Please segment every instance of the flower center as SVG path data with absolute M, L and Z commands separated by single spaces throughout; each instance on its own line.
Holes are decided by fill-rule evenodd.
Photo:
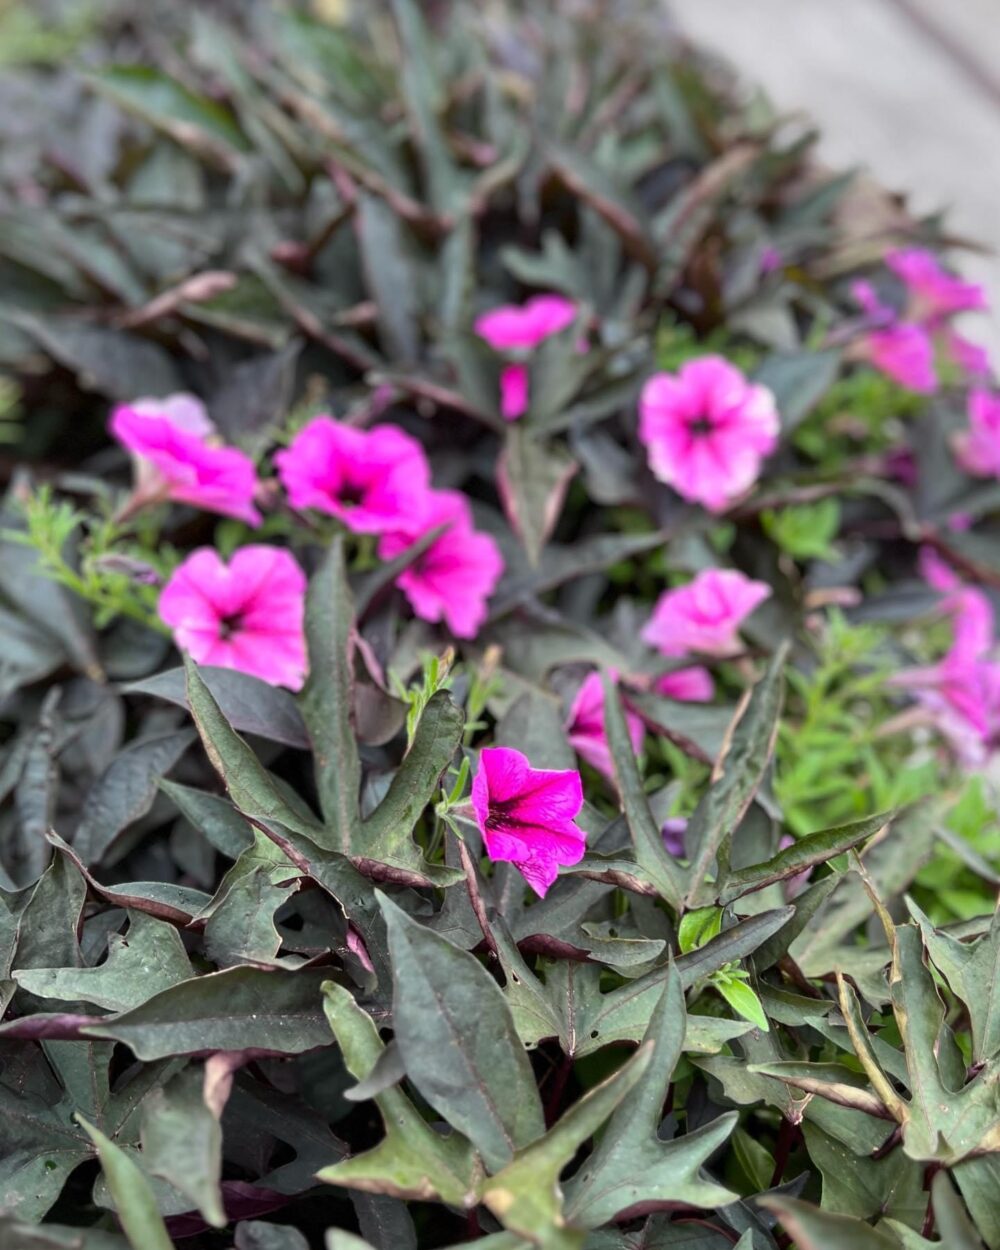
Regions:
M 703 415 L 696 418 L 689 422 L 688 429 L 689 433 L 698 437 L 703 437 L 711 434 L 714 430 L 714 424 L 709 417 Z
M 232 637 L 234 633 L 238 632 L 242 624 L 242 615 L 237 612 L 221 618 L 219 622 L 218 631 L 218 636 L 220 640 L 227 640 Z
M 346 481 L 338 492 L 338 502 L 343 506 L 350 508 L 357 506 L 363 502 L 366 492 L 366 488 L 362 483 Z

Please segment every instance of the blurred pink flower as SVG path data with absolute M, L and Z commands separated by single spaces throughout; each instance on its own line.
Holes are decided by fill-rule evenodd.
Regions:
M 252 502 L 258 485 L 253 461 L 239 450 L 209 442 L 216 430 L 198 398 L 181 392 L 163 399 L 141 399 L 113 410 L 109 426 L 112 436 L 133 454 L 135 465 L 135 488 L 126 509 L 131 512 L 143 506 L 168 499 L 236 518 L 254 527 L 260 524 L 262 518 Z
M 577 317 L 577 305 L 572 301 L 556 294 L 545 294 L 530 298 L 523 306 L 504 305 L 479 316 L 474 323 L 475 332 L 495 350 L 499 351 L 534 348 L 546 338 L 569 327 Z
M 566 723 L 568 739 L 576 752 L 590 765 L 614 782 L 615 778 L 614 765 L 606 734 L 604 689 L 600 674 L 595 672 L 588 675 L 580 687 L 573 701 Z M 626 705 L 624 710 L 626 724 L 634 755 L 640 752 L 644 736 L 644 726 L 641 718 Z M 612 679 L 617 681 L 617 674 L 612 670 Z
M 515 420 L 527 411 L 529 395 L 529 371 L 525 364 L 516 363 L 503 366 L 500 377 L 501 403 L 501 415 L 508 421 Z
M 910 315 L 917 320 L 935 321 L 965 311 L 981 311 L 989 308 L 984 288 L 978 284 L 965 281 L 944 269 L 936 255 L 924 248 L 891 249 L 885 256 L 886 265 L 904 282 L 910 293 L 912 305 Z
M 646 382 L 639 401 L 639 437 L 646 447 L 651 471 L 686 499 L 697 502 L 714 512 L 720 512 L 757 482 L 763 458 L 776 449 L 779 431 L 779 418 L 772 393 L 765 387 L 749 383 L 737 368 L 718 356 L 705 356 L 685 363 L 677 374 L 657 373 Z
M 656 604 L 651 618 L 642 631 L 642 638 L 668 656 L 681 656 L 693 651 L 711 655 L 726 656 L 739 651 L 738 630 L 741 624 L 772 592 L 768 584 L 750 579 L 736 569 L 709 569 L 701 572 L 688 584 L 663 593 Z
M 429 487 L 429 469 L 422 445 L 396 426 L 385 425 L 365 430 L 349 426 L 325 414 L 314 418 L 296 434 L 289 447 L 275 455 L 278 472 L 294 509 L 312 508 L 337 517 L 350 531 L 382 534 L 408 521 Z
M 584 802 L 580 774 L 575 770 L 540 770 L 532 768 L 527 758 L 519 751 L 507 748 L 485 748 L 480 753 L 478 770 L 472 785 L 471 800 L 487 853 L 492 860 L 513 862 L 536 893 L 543 897 L 556 879 L 559 866 L 579 863 L 585 852 L 586 834 L 573 822 Z
M 1000 741 L 1000 665 L 989 656 L 994 645 L 995 625 L 992 603 L 982 591 L 965 585 L 951 567 L 930 547 L 920 551 L 920 569 L 928 584 L 943 594 L 942 608 L 953 617 L 953 642 L 946 655 L 936 664 L 903 670 L 890 679 L 890 684 L 908 689 L 931 714 L 939 730 L 950 742 L 958 759 L 968 768 L 981 767 L 993 747 Z
M 855 281 L 851 287 L 853 298 L 877 326 L 864 335 L 858 346 L 858 354 L 902 386 L 919 393 L 930 393 L 937 389 L 938 382 L 935 369 L 933 340 L 924 325 L 898 320 L 894 310 L 881 302 L 871 284 L 865 281 Z
M 427 490 L 412 505 L 401 526 L 383 535 L 379 541 L 378 552 L 380 558 L 390 560 L 399 555 L 424 534 L 443 525 L 448 526 L 425 552 L 398 576 L 397 582 L 418 617 L 433 622 L 444 621 L 453 634 L 461 638 L 474 638 L 486 617 L 486 605 L 503 572 L 504 564 L 498 545 L 491 535 L 474 530 L 471 509 L 465 496 L 460 492 Z
M 709 702 L 714 696 L 714 682 L 710 671 L 702 666 L 690 666 L 664 673 L 655 680 L 654 688 L 657 693 L 667 698 L 683 702 Z
M 685 840 L 685 835 L 688 823 L 687 817 L 673 817 L 666 819 L 661 828 L 661 834 L 666 850 L 676 858 L 682 858 L 686 855 Z
M 284 549 L 263 545 L 249 545 L 237 550 L 227 566 L 213 548 L 196 549 L 173 573 L 159 597 L 159 615 L 173 630 L 175 643 L 198 663 L 239 670 L 271 684 L 300 689 L 308 667 L 303 627 L 306 577 L 295 559 Z
M 971 381 L 983 383 L 989 380 L 992 375 L 992 369 L 987 350 L 961 335 L 949 325 L 943 325 L 938 332 L 938 341 L 945 354 L 961 371 Z
M 960 579 L 952 568 L 937 552 L 932 546 L 922 546 L 918 554 L 918 565 L 920 573 L 923 578 L 932 589 L 941 592 L 947 592 L 959 589 L 962 584 Z
M 523 357 L 547 338 L 564 330 L 573 324 L 578 314 L 577 304 L 566 298 L 553 293 L 531 297 L 524 305 L 503 305 L 479 316 L 474 323 L 475 332 L 497 352 L 513 352 Z M 505 365 L 500 376 L 501 414 L 505 420 L 511 421 L 523 416 L 529 405 L 529 374 L 527 366 L 523 361 Z
M 955 436 L 954 445 L 958 461 L 967 472 L 975 476 L 1000 478 L 1000 396 L 984 389 L 975 389 L 969 395 L 967 412 L 970 427 Z

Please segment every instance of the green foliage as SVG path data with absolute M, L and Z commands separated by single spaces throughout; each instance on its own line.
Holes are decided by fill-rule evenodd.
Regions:
M 940 600 L 912 578 L 916 545 L 931 542 L 966 577 L 997 585 L 995 488 L 959 473 L 949 449 L 962 417 L 856 364 L 857 313 L 840 288 L 854 257 L 873 261 L 870 220 L 759 98 L 749 100 L 695 52 L 674 53 L 659 4 L 607 4 L 369 3 L 0 3 L 0 52 L 21 103 L 0 119 L 0 442 L 23 455 L 3 504 L 0 568 L 0 1244 L 108 1250 L 306 1250 L 531 1250 L 719 1249 L 999 1248 L 1000 933 L 995 798 L 989 776 L 967 778 L 893 676 L 950 645 Z M 389 420 L 421 441 L 437 487 L 462 490 L 506 566 L 474 640 L 411 613 L 394 583 L 435 541 L 427 534 L 392 562 L 330 516 L 295 514 L 268 466 L 312 415 L 327 411 L 359 428 Z M 210 545 L 227 557 L 251 541 L 289 546 L 307 574 L 308 683 L 296 695 L 238 671 L 179 661 L 157 612 L 158 588 L 189 551 Z M 776 396 L 782 440 L 753 490 L 712 516 L 652 481 L 636 432 L 635 400 L 648 374 L 719 352 Z M 126 457 L 105 434 L 109 405 L 190 389 L 204 399 L 222 440 L 250 454 L 261 472 L 260 530 L 183 507 L 137 505 Z M 538 899 L 510 864 L 489 859 L 468 798 L 484 745 L 520 749 L 538 769 L 582 769 L 587 852 Z M 721 565 L 767 581 L 772 593 L 721 656 L 660 656 L 641 631 L 662 591 Z M 576 301 L 578 320 L 530 355 L 528 411 L 512 423 L 498 409 L 501 360 L 472 331 L 478 313 L 545 290 Z M 612 775 L 581 765 L 566 723 L 573 692 L 599 670 Z M 663 670 L 705 661 L 717 688 L 709 702 L 681 702 L 657 692 Z M 665 818 L 688 817 L 680 851 L 664 842 Z M 905 238 L 932 238 L 932 224 L 906 223 Z

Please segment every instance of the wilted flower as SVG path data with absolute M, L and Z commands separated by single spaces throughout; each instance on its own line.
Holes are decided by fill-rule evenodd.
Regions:
M 688 584 L 663 593 L 656 604 L 651 618 L 642 631 L 642 638 L 668 656 L 680 656 L 693 652 L 722 656 L 733 654 L 739 650 L 738 630 L 741 624 L 772 592 L 766 583 L 753 580 L 737 570 L 708 569 L 701 572 Z
M 574 698 L 566 723 L 568 740 L 578 754 L 595 769 L 614 781 L 615 772 L 606 732 L 604 689 L 600 674 L 595 672 L 587 676 Z M 626 705 L 624 711 L 626 724 L 633 751 L 636 755 L 642 746 L 644 731 L 642 719 Z M 611 677 L 617 681 L 617 675 L 612 670 Z
M 429 487 L 429 470 L 423 449 L 417 441 L 395 426 L 386 425 L 363 431 L 325 415 L 315 417 L 297 433 L 289 447 L 275 455 L 278 472 L 294 509 L 312 508 L 334 516 L 354 532 L 383 534 L 407 522 Z
M 522 306 L 504 305 L 479 316 L 474 323 L 475 332 L 497 352 L 513 352 L 524 356 L 547 338 L 562 331 L 573 324 L 578 312 L 577 305 L 572 301 L 556 294 L 545 294 L 531 298 Z M 529 405 L 529 375 L 526 363 L 508 363 L 502 370 L 500 380 L 502 416 L 507 420 L 515 420 L 524 414 Z
M 718 356 L 707 356 L 687 362 L 676 375 L 658 372 L 645 383 L 639 402 L 639 437 L 647 449 L 650 467 L 655 476 L 689 500 L 697 502 L 718 513 L 757 482 L 763 459 L 776 448 L 780 421 L 771 391 L 749 382 L 735 366 Z
M 259 525 L 262 518 L 252 502 L 258 485 L 253 461 L 239 450 L 212 443 L 215 428 L 197 397 L 181 393 L 161 399 L 141 399 L 114 409 L 109 426 L 111 434 L 134 455 L 136 467 L 135 487 L 126 512 L 167 499 L 192 505 L 244 521 L 251 526 Z
M 970 393 L 968 404 L 969 429 L 956 435 L 954 442 L 957 459 L 966 471 L 975 476 L 1000 478 L 1000 396 L 983 389 L 976 389 Z
M 585 852 L 586 834 L 573 822 L 583 803 L 582 783 L 577 770 L 541 770 L 532 768 L 527 758 L 519 751 L 507 748 L 485 748 L 480 752 L 479 767 L 472 786 L 471 800 L 487 853 L 492 860 L 513 862 L 536 893 L 543 897 L 556 879 L 559 866 L 579 863 Z
M 503 572 L 504 564 L 498 545 L 490 535 L 474 530 L 471 509 L 465 496 L 457 491 L 428 491 L 412 502 L 411 510 L 400 527 L 382 536 L 377 550 L 381 559 L 390 560 L 404 551 L 423 535 L 443 525 L 448 526 L 414 562 L 398 576 L 397 584 L 406 596 L 417 616 L 432 622 L 444 621 L 453 634 L 461 638 L 474 638 L 485 619 L 487 602 Z
M 307 662 L 303 625 L 306 578 L 293 556 L 283 549 L 264 545 L 249 545 L 237 550 L 227 566 L 213 548 L 198 548 L 175 570 L 162 591 L 159 602 L 160 617 L 172 628 L 176 644 L 197 662 L 245 672 L 272 684 L 299 690 L 305 678 Z

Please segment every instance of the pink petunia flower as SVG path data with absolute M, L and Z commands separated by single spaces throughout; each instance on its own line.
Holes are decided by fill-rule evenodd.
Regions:
M 737 569 L 701 571 L 689 584 L 663 593 L 656 604 L 651 618 L 642 631 L 643 640 L 656 647 L 666 656 L 681 656 L 693 651 L 718 656 L 731 655 L 739 650 L 738 630 L 741 624 L 772 592 L 768 584 L 750 579 Z
M 265 545 L 249 545 L 237 550 L 227 566 L 213 548 L 202 548 L 193 552 L 173 573 L 160 596 L 158 613 L 172 629 L 176 644 L 198 663 L 243 671 L 273 685 L 301 688 L 308 668 L 303 625 L 306 577 L 295 559 L 285 550 Z
M 488 599 L 502 575 L 504 564 L 498 545 L 489 534 L 474 530 L 471 509 L 465 496 L 459 491 L 427 491 L 412 506 L 412 510 L 401 527 L 383 535 L 378 543 L 379 558 L 390 560 L 399 555 L 422 535 L 443 525 L 448 526 L 425 552 L 398 576 L 397 583 L 419 618 L 434 622 L 444 621 L 453 634 L 461 638 L 474 638 L 485 619 Z
M 654 688 L 657 693 L 667 698 L 682 702 L 708 702 L 714 697 L 715 689 L 711 673 L 704 666 L 691 666 L 673 670 L 663 674 L 654 681 Z
M 890 684 L 908 689 L 932 716 L 939 730 L 949 741 L 959 761 L 967 767 L 976 768 L 985 763 L 990 751 L 1000 740 L 1000 665 L 990 657 L 995 637 L 994 613 L 991 602 L 980 590 L 965 585 L 945 561 L 928 547 L 920 551 L 920 569 L 928 583 L 943 594 L 942 608 L 953 617 L 954 631 L 952 644 L 945 656 L 934 665 L 906 669 L 890 678 Z
M 595 672 L 588 675 L 580 687 L 573 701 L 565 726 L 570 744 L 586 762 L 614 782 L 615 772 L 606 732 L 604 690 L 600 674 Z M 641 718 L 626 705 L 624 710 L 626 724 L 634 755 L 640 752 L 644 736 L 644 726 Z M 617 681 L 617 675 L 612 670 L 611 677 Z
M 487 853 L 492 860 L 513 862 L 535 892 L 543 897 L 556 879 L 559 866 L 577 864 L 585 854 L 586 834 L 573 821 L 584 803 L 580 774 L 575 770 L 541 770 L 532 768 L 527 758 L 519 751 L 507 748 L 485 748 L 480 752 L 479 767 L 472 785 L 471 800 Z
M 564 330 L 573 324 L 578 314 L 577 305 L 572 301 L 556 294 L 545 294 L 530 298 L 524 305 L 504 305 L 479 316 L 474 323 L 475 332 L 496 351 L 524 356 L 547 338 Z M 500 376 L 501 402 L 501 415 L 508 421 L 516 420 L 526 412 L 529 405 L 529 372 L 524 360 L 505 365 Z
M 885 256 L 886 265 L 903 281 L 911 295 L 911 317 L 916 320 L 936 321 L 964 311 L 982 311 L 987 309 L 988 304 L 984 288 L 978 284 L 965 281 L 944 269 L 935 255 L 925 248 L 891 249 Z
M 778 446 L 779 418 L 772 393 L 765 387 L 749 383 L 738 369 L 718 356 L 707 356 L 687 362 L 676 375 L 658 372 L 644 385 L 639 404 L 639 437 L 646 447 L 651 471 L 686 499 L 697 502 L 714 512 L 720 512 L 757 482 L 763 459 Z
M 474 323 L 475 332 L 497 351 L 532 349 L 550 336 L 560 332 L 572 325 L 577 315 L 577 305 L 572 301 L 554 293 L 531 297 L 523 306 L 504 305 L 479 316 Z
M 966 472 L 979 477 L 1000 477 L 1000 396 L 983 389 L 975 389 L 970 394 L 968 402 L 969 429 L 955 435 L 954 444 L 957 459 Z
M 312 508 L 336 517 L 353 532 L 383 534 L 407 521 L 429 488 L 430 475 L 426 457 L 419 443 L 397 427 L 387 424 L 367 431 L 349 426 L 325 414 L 314 418 L 296 434 L 290 446 L 274 456 L 279 475 L 294 509 Z
M 258 483 L 252 459 L 239 450 L 214 444 L 215 428 L 198 398 L 182 393 L 161 400 L 144 398 L 114 409 L 109 425 L 111 435 L 132 453 L 135 464 L 135 488 L 126 509 L 130 513 L 150 504 L 170 499 L 236 518 L 256 527 L 262 519 L 253 502 Z
M 898 320 L 894 310 L 880 301 L 870 283 L 856 280 L 851 287 L 852 295 L 868 316 L 876 323 L 876 327 L 866 332 L 857 347 L 857 354 L 902 386 L 919 393 L 931 393 L 937 389 L 938 381 L 935 366 L 933 341 L 927 329 L 920 324 Z

